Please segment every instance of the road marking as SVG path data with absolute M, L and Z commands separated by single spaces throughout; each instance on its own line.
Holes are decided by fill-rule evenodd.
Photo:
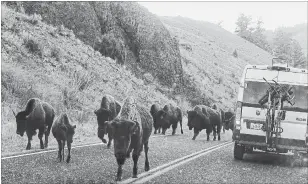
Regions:
M 219 149 L 223 147 L 228 146 L 234 142 L 231 141 L 227 141 L 229 142 L 222 143 L 220 144 L 194 153 L 175 160 L 163 165 L 157 167 L 152 170 L 148 171 L 149 172 L 144 172 L 139 175 L 138 174 L 138 178 L 130 178 L 117 183 L 119 184 L 126 184 L 139 183 L 143 183 L 148 181 L 154 178 L 171 170 L 179 166 L 198 158 L 207 154 L 211 152 Z
M 3 157 L 0 159 L 2 160 L 21 157 L 27 156 L 40 154 L 52 152 L 58 151 L 58 149 L 49 149 L 51 150 L 37 151 L 29 153 L 27 153 L 15 155 Z M 72 146 L 72 149 L 85 147 L 101 145 L 105 143 L 99 142 L 101 143 L 95 143 L 83 145 L 76 146 Z M 161 137 L 165 137 L 169 135 L 158 135 L 150 137 L 151 138 Z M 67 149 L 66 147 L 65 149 Z

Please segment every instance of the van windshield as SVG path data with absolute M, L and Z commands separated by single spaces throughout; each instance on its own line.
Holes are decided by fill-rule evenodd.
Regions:
M 259 100 L 266 94 L 266 90 L 270 88 L 268 84 L 264 82 L 250 81 L 245 81 L 246 84 L 244 89 L 243 102 L 245 106 L 250 106 L 261 107 L 258 103 Z M 283 102 L 283 110 L 297 111 L 302 112 L 308 112 L 308 100 L 307 102 L 308 96 L 308 86 L 292 85 L 294 89 L 295 95 L 294 100 L 292 100 L 296 103 L 292 106 L 287 102 Z M 285 84 L 281 86 L 286 86 L 291 87 L 291 85 L 290 85 Z

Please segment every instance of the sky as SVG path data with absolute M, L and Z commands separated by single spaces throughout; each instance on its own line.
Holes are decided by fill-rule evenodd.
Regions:
M 237 2 L 227 2 L 229 1 L 221 2 L 172 2 L 137 2 L 145 7 L 151 12 L 159 16 L 179 16 L 191 18 L 197 20 L 201 20 L 209 22 L 216 23 L 222 21 L 221 26 L 225 29 L 233 33 L 236 27 L 235 23 L 239 15 L 243 13 L 252 17 L 253 21 L 256 21 L 259 17 L 264 21 L 263 27 L 266 29 L 273 30 L 281 26 L 285 26 L 287 27 L 297 25 L 295 24 L 307 23 L 307 2 Z

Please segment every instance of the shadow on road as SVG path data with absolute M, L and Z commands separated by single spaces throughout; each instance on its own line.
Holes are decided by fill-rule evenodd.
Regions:
M 300 167 L 308 167 L 308 157 L 301 157 L 300 159 L 296 159 L 293 155 L 284 155 L 269 153 L 259 152 L 261 153 L 255 152 L 257 153 L 246 153 L 244 156 L 243 162 L 252 162 L 258 164 L 266 164 L 274 166 L 291 167 L 295 167 L 293 166 Z

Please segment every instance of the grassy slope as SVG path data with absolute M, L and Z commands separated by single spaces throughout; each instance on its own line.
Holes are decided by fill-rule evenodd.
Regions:
M 23 151 L 25 148 L 27 140 L 26 136 L 23 137 L 17 136 L 15 120 L 11 110 L 18 111 L 23 110 L 28 99 L 32 97 L 38 97 L 50 103 L 56 110 L 56 115 L 66 110 L 73 120 L 73 124 L 77 124 L 77 130 L 74 140 L 74 144 L 99 141 L 96 134 L 96 119 L 93 112 L 99 106 L 101 99 L 104 94 L 111 94 L 121 102 L 126 96 L 131 95 L 135 97 L 139 102 L 149 108 L 151 104 L 156 103 L 162 105 L 169 101 L 161 92 L 157 91 L 156 82 L 155 81 L 148 85 L 143 85 L 147 82 L 138 79 L 123 67 L 116 64 L 114 60 L 102 56 L 98 53 L 75 37 L 73 33 L 68 30 L 61 28 L 57 28 L 47 25 L 34 16 L 27 16 L 13 11 L 2 5 L 1 65 L 1 130 L 2 141 L 1 150 L 2 154 Z M 36 135 L 32 142 L 34 149 L 39 148 L 39 142 Z M 51 135 L 50 142 L 51 146 L 56 146 L 54 139 Z M 33 46 L 37 45 L 33 52 L 29 50 L 29 45 Z
M 246 64 L 267 64 L 271 62 L 272 56 L 267 52 L 237 36 L 213 24 L 205 22 L 197 21 L 181 17 L 161 17 L 161 19 L 164 24 L 170 31 L 172 33 L 177 36 L 180 41 L 180 49 L 183 60 L 183 68 L 186 74 L 191 75 L 195 82 L 209 98 L 213 99 L 224 108 L 228 108 L 232 107 L 236 101 L 239 82 L 239 80 L 242 74 L 242 71 Z M 238 54 L 237 58 L 233 57 L 232 53 L 236 49 Z M 192 51 L 185 49 L 190 46 Z

